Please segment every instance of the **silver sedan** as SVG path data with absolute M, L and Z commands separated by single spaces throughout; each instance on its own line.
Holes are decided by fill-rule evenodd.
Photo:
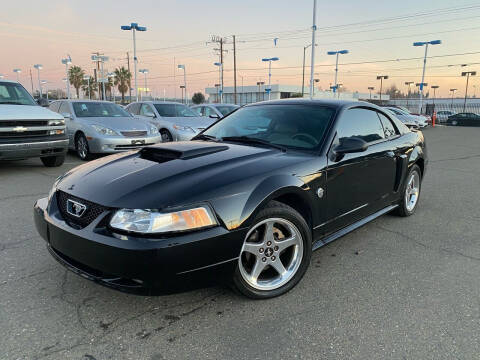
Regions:
M 96 153 L 113 153 L 135 149 L 161 142 L 161 137 L 156 126 L 147 121 L 134 117 L 118 105 L 105 101 L 73 100 L 54 101 L 48 108 L 63 115 L 66 121 L 70 149 L 74 149 L 82 160 L 88 160 Z

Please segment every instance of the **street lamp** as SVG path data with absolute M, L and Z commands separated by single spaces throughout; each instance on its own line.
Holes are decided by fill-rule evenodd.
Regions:
M 313 7 L 312 36 L 312 40 L 311 45 L 312 43 L 311 56 L 311 60 L 310 81 L 310 99 L 313 99 L 314 89 L 314 80 L 315 58 L 315 48 L 314 44 L 316 43 L 315 38 L 317 28 L 316 21 L 317 4 L 317 0 L 313 0 Z
M 108 61 L 109 59 L 109 57 L 101 55 L 92 55 L 91 58 L 94 61 L 100 61 L 101 67 L 101 77 L 100 81 L 102 84 L 102 99 L 105 100 L 106 100 L 105 88 L 105 80 L 106 80 L 104 76 L 104 62 Z
M 368 88 L 370 95 L 370 101 L 372 98 L 372 91 L 376 88 L 372 87 L 368 87 Z
M 62 61 L 60 62 L 66 66 L 66 79 L 67 79 L 66 83 L 67 95 L 67 99 L 70 99 L 70 92 L 69 79 L 68 68 L 71 63 L 71 58 L 69 54 L 68 57 L 61 60 Z
M 461 76 L 465 76 L 467 77 L 466 81 L 466 85 L 465 96 L 464 101 L 463 112 L 465 112 L 466 104 L 468 89 L 469 77 L 472 76 L 476 76 L 476 71 L 467 71 L 461 73 Z
M 379 75 L 381 76 L 377 76 L 377 80 L 380 80 L 381 84 L 380 89 L 380 94 L 379 92 L 380 97 L 380 101 L 382 100 L 381 95 L 382 97 L 383 80 L 384 80 L 388 79 L 388 75 Z
M 138 60 L 136 56 L 136 31 L 145 31 L 148 29 L 145 27 L 140 26 L 136 23 L 130 23 L 132 24 L 128 25 L 121 26 L 121 30 L 125 30 L 129 31 L 132 30 L 133 34 L 134 57 L 134 73 L 135 77 L 134 79 L 135 89 L 136 101 L 138 102 L 138 97 L 137 76 L 137 64 Z
M 220 93 L 219 91 L 221 84 L 214 84 L 214 85 L 217 90 L 216 102 L 219 103 L 220 101 Z
M 82 79 L 87 81 L 87 88 L 89 100 L 91 100 L 91 96 L 90 81 L 90 76 L 88 75 L 84 75 Z
M 140 68 L 139 73 L 143 73 L 144 75 L 144 92 L 147 96 L 147 75 L 149 71 L 148 69 L 141 69 Z
M 425 53 L 424 57 L 423 66 L 422 79 L 419 88 L 420 92 L 419 113 L 421 113 L 422 108 L 423 94 L 424 80 L 426 64 L 428 45 L 436 45 L 441 44 L 441 40 L 432 40 L 434 41 L 422 42 L 415 42 L 414 41 L 413 46 L 425 46 Z
M 184 75 L 184 81 L 185 97 L 184 95 L 185 99 L 185 104 L 187 104 L 187 94 L 186 77 L 186 68 L 184 64 L 179 64 L 178 67 L 178 69 L 183 69 Z
M 437 89 L 440 87 L 437 85 L 433 85 L 431 87 L 434 91 L 433 102 L 434 108 L 435 106 L 436 90 Z
M 327 54 L 330 55 L 334 55 L 336 56 L 335 75 L 334 89 L 334 93 L 338 88 L 337 84 L 338 72 L 338 63 L 339 55 L 342 54 L 348 54 L 349 51 L 347 50 L 341 50 L 337 51 L 328 51 Z
M 303 47 L 303 64 L 302 81 L 302 98 L 304 95 L 304 91 L 305 73 L 305 61 L 306 49 L 308 49 L 313 44 L 309 44 Z M 318 44 L 315 44 L 315 46 L 318 46 Z
M 18 69 L 13 69 L 13 72 L 16 73 L 17 82 L 19 82 L 19 73 L 21 73 L 21 69 L 20 69 L 16 68 Z
M 451 106 L 453 109 L 453 105 L 454 93 L 458 90 L 457 88 L 453 88 L 449 90 L 451 93 Z
M 223 64 L 220 62 L 215 62 L 214 65 L 219 67 L 219 83 L 220 88 L 219 90 L 220 98 L 219 102 L 222 103 L 223 103 L 223 76 L 222 78 L 223 70 Z
M 407 87 L 407 102 L 406 106 L 408 107 L 408 101 L 410 94 L 411 85 L 415 84 L 414 83 L 413 81 L 407 81 L 409 82 L 405 82 L 405 84 Z
M 40 64 L 35 64 L 34 66 L 37 70 L 38 79 L 39 93 L 40 98 L 42 98 L 42 90 L 40 76 L 40 70 L 44 67 Z
M 272 61 L 277 61 L 280 59 L 277 57 L 273 57 L 271 58 L 263 58 L 262 61 L 264 62 L 268 62 L 269 64 L 269 71 L 268 75 L 269 79 L 268 85 L 268 89 L 265 90 L 268 92 L 268 100 L 272 99 L 271 98 L 271 65 Z

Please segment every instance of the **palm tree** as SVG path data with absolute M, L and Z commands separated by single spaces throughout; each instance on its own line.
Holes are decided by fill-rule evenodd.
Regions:
M 94 78 L 92 77 L 91 76 L 89 81 L 85 80 L 83 80 L 82 87 L 82 89 L 86 97 L 94 98 L 95 94 L 95 93 L 97 90 L 97 83 L 96 83 Z
M 114 85 L 114 81 L 110 75 L 107 79 L 107 82 L 104 83 L 106 94 L 108 94 L 109 97 L 112 98 L 112 90 Z
M 114 85 L 118 86 L 118 89 L 121 94 L 123 104 L 125 101 L 125 94 L 129 89 L 131 85 L 131 81 L 132 75 L 130 71 L 124 67 L 123 66 L 120 68 L 118 68 L 114 70 L 115 76 Z
M 83 83 L 83 78 L 85 74 L 84 70 L 81 67 L 77 66 L 72 66 L 69 70 L 69 82 L 75 87 L 76 91 L 77 98 L 79 98 L 79 90 Z

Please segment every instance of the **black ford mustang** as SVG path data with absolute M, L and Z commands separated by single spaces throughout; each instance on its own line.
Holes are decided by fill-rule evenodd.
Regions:
M 381 215 L 394 210 L 401 216 L 409 216 L 415 212 L 427 163 L 424 137 L 420 131 L 411 131 L 380 108 L 364 102 L 283 100 L 255 104 L 241 108 L 208 128 L 189 142 L 167 143 L 99 159 L 75 168 L 57 179 L 48 197 L 38 200 L 34 207 L 35 223 L 51 254 L 65 266 L 83 276 L 114 288 L 141 293 L 156 293 L 158 289 L 200 278 L 228 278 L 241 293 L 254 298 L 267 298 L 285 293 L 299 282 L 309 266 L 311 252 Z

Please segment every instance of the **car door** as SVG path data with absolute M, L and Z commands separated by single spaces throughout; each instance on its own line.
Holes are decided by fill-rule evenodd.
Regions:
M 73 145 L 73 137 L 75 133 L 76 129 L 76 125 L 75 123 L 74 116 L 67 101 L 62 101 L 58 109 L 58 111 L 65 119 L 66 129 L 69 140 L 70 145 Z
M 341 114 L 336 123 L 336 135 L 328 153 L 327 182 L 326 187 L 328 220 L 325 226 L 325 232 L 331 232 L 348 225 L 384 207 L 388 197 L 393 192 L 396 172 L 395 155 L 391 148 L 391 144 L 385 135 L 385 131 L 375 109 L 358 107 L 347 109 Z M 334 148 L 344 140 L 351 137 L 361 138 L 368 143 L 368 149 L 362 152 L 346 154 L 341 157 L 335 155 Z

